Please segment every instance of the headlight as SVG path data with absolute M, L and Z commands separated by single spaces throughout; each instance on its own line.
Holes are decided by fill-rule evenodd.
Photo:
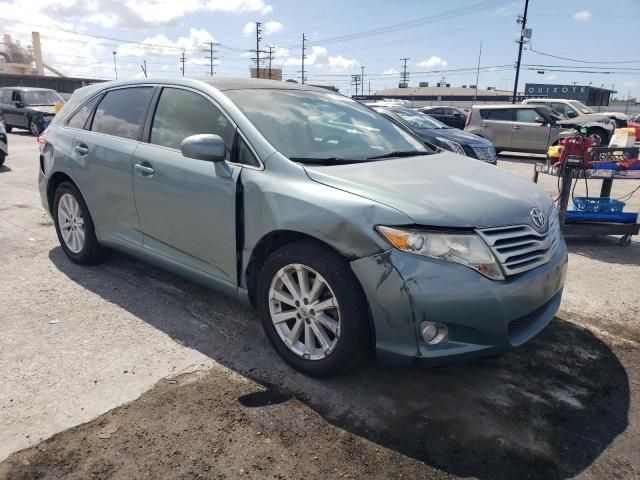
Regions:
M 447 139 L 442 137 L 436 137 L 436 139 L 442 143 L 444 148 L 446 148 L 451 151 L 453 152 L 461 155 L 466 156 L 466 154 L 462 146 L 456 142 Z
M 493 280 L 504 280 L 504 276 L 500 267 L 488 246 L 476 234 L 461 234 L 441 233 L 382 226 L 378 226 L 376 230 L 396 248 L 402 251 L 458 263 L 473 269 Z

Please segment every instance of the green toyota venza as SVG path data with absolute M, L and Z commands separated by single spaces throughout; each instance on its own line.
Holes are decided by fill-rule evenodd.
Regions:
M 551 198 L 532 183 L 484 163 L 448 152 L 434 152 L 413 135 L 369 108 L 336 93 L 287 82 L 242 79 L 192 80 L 184 78 L 101 83 L 77 90 L 39 140 L 41 145 L 39 185 L 43 205 L 52 215 L 63 251 L 75 263 L 88 264 L 102 260 L 109 249 L 121 250 L 250 303 L 258 309 L 267 336 L 284 360 L 307 375 L 323 376 L 352 367 L 373 351 L 386 363 L 431 365 L 504 352 L 531 339 L 546 326 L 560 306 L 568 255 Z

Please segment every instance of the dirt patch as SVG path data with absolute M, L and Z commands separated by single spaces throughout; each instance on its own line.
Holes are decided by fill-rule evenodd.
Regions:
M 55 436 L 30 449 L 17 452 L 0 465 L 0 478 L 15 479 L 196 478 L 271 478 L 282 479 L 305 478 L 451 478 L 445 474 L 416 460 L 384 448 L 329 424 L 319 415 L 299 401 L 286 395 L 272 392 L 235 374 L 217 368 L 195 380 L 190 377 L 164 381 L 137 400 L 114 410 L 89 423 L 71 429 Z

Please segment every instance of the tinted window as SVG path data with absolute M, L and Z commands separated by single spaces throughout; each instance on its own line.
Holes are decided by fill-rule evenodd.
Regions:
M 446 125 L 424 113 L 408 109 L 394 109 L 390 111 L 398 116 L 412 127 L 420 129 L 437 129 L 448 128 Z
M 496 109 L 494 110 L 489 110 L 488 114 L 486 118 L 490 120 L 510 121 L 513 120 L 513 109 Z
M 516 109 L 516 122 L 523 122 L 534 123 L 536 118 L 540 116 L 538 112 L 534 109 Z
M 237 143 L 236 162 L 240 164 L 253 166 L 258 167 L 259 163 L 250 149 L 242 137 L 239 134 L 237 137 Z
M 182 140 L 192 135 L 199 134 L 218 134 L 225 142 L 228 154 L 233 143 L 234 127 L 219 109 L 203 96 L 199 94 L 185 90 L 172 88 L 164 88 L 157 106 L 151 130 L 150 143 L 178 149 Z
M 424 113 L 431 114 L 437 114 L 435 115 L 443 114 L 443 109 L 439 108 L 435 108 L 427 111 Z
M 16 91 L 15 90 L 12 94 L 12 102 L 18 102 L 16 101 L 22 102 L 22 98 L 20 92 Z
M 573 111 L 570 107 L 564 104 L 558 103 L 552 103 L 551 106 L 552 109 L 562 114 L 566 115 L 568 112 Z
M 81 129 L 84 128 L 91 113 L 100 98 L 99 96 L 88 102 L 77 111 L 69 120 L 67 125 L 72 128 L 77 128 Z
M 60 95 L 58 92 L 51 90 L 34 90 L 30 91 L 24 91 L 23 99 L 26 104 L 35 106 L 38 105 L 53 105 L 56 103 L 64 103 L 64 99 Z
M 133 140 L 137 139 L 142 127 L 153 92 L 152 87 L 139 87 L 114 90 L 107 93 L 97 108 L 92 125 L 90 130 Z

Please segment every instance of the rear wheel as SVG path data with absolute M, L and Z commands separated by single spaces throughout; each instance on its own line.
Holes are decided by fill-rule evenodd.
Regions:
M 0 153 L 0 165 L 1 167 L 4 163 L 6 159 L 6 155 L 4 153 Z
M 57 188 L 54 197 L 52 212 L 57 235 L 62 248 L 66 255 L 74 262 L 80 264 L 93 264 L 102 261 L 109 251 L 101 246 L 96 238 L 93 221 L 83 198 L 76 186 L 69 182 L 63 182 Z
M 359 284 L 344 258 L 324 245 L 313 241 L 301 241 L 286 245 L 275 252 L 268 258 L 260 273 L 258 288 L 258 305 L 264 329 L 269 339 L 280 356 L 293 367 L 307 375 L 319 377 L 335 374 L 353 367 L 365 358 L 370 350 L 371 334 L 369 326 L 367 305 Z
M 4 127 L 4 128 L 7 133 L 11 133 L 12 129 L 12 127 L 8 126 L 3 118 L 0 122 Z
M 593 128 L 588 130 L 587 135 L 597 146 L 606 146 L 608 143 L 608 135 L 606 131 L 602 129 L 598 128 Z

